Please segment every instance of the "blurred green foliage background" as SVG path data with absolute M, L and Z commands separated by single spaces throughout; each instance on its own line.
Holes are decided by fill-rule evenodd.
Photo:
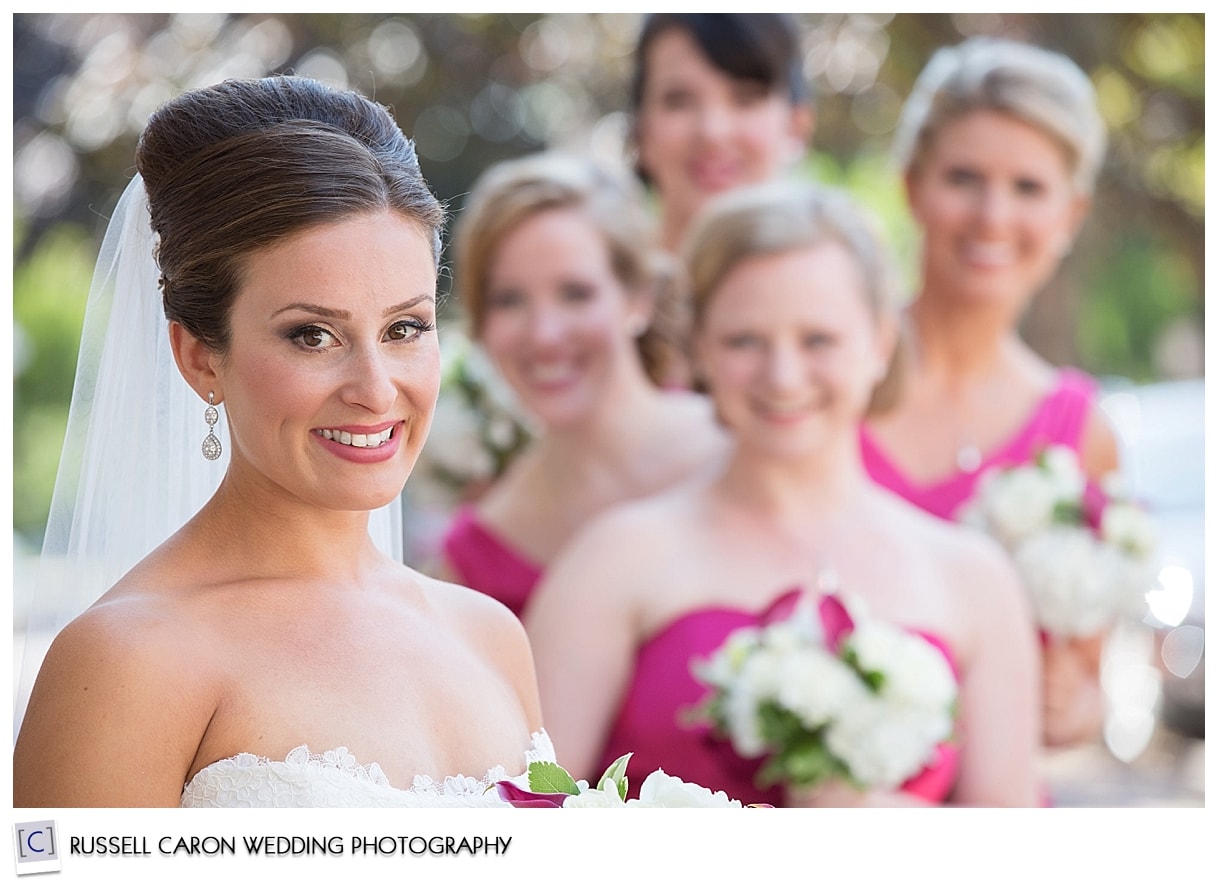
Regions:
M 45 521 L 70 399 L 77 341 L 96 252 L 111 209 L 132 174 L 135 142 L 151 109 L 180 91 L 232 77 L 291 71 L 358 89 L 389 106 L 418 145 L 424 171 L 438 195 L 457 211 L 474 178 L 493 161 L 547 147 L 571 148 L 624 160 L 625 108 L 637 14 L 18 14 L 14 15 L 14 527 L 37 544 Z M 806 68 L 817 90 L 818 122 L 806 174 L 850 188 L 879 215 L 911 276 L 917 241 L 886 151 L 902 100 L 933 50 L 977 33 L 1035 41 L 1073 57 L 1094 80 L 1112 135 L 1091 218 L 1066 265 L 1025 316 L 1025 336 L 1048 360 L 1138 382 L 1202 375 L 1204 313 L 1204 16 L 1200 14 L 863 14 L 803 14 Z

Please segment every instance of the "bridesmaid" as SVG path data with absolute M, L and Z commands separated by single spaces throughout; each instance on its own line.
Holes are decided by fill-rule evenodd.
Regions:
M 473 504 L 459 508 L 443 540 L 441 574 L 497 598 L 520 615 L 541 575 L 578 527 L 611 504 L 650 494 L 699 472 L 722 457 L 728 444 L 703 396 L 659 385 L 671 365 L 676 322 L 674 261 L 657 245 L 639 185 L 632 179 L 575 156 L 547 153 L 500 163 L 477 181 L 454 232 L 454 279 L 473 334 L 540 430 L 536 440 L 514 460 L 500 480 Z
M 860 436 L 864 463 L 877 481 L 937 516 L 951 520 L 972 495 L 986 466 L 1028 462 L 1045 443 L 1066 445 L 1079 453 L 1085 472 L 1095 480 L 1119 466 L 1115 435 L 1095 403 L 1096 383 L 1078 369 L 1052 367 L 1020 338 L 1017 323 L 1031 300 L 1059 268 L 1085 218 L 1105 147 L 1106 134 L 1090 80 L 1064 55 L 1025 44 L 978 37 L 936 53 L 919 78 L 899 120 L 896 149 L 903 167 L 909 207 L 922 233 L 921 288 L 906 311 L 898 404 L 868 421 Z M 1098 682 L 1102 637 L 1045 645 L 1044 741 L 1053 746 L 1095 738 L 1103 722 L 1103 698 Z
M 1029 610 L 1010 562 L 989 538 L 930 516 L 867 480 L 857 445 L 859 423 L 886 368 L 896 332 L 885 260 L 867 222 L 844 196 L 807 184 L 768 184 L 727 193 L 709 205 L 691 232 L 686 257 L 691 272 L 694 364 L 734 442 L 731 457 L 706 480 L 685 482 L 651 498 L 624 504 L 587 526 L 552 565 L 524 619 L 534 651 L 546 720 L 562 764 L 577 776 L 593 778 L 618 755 L 632 750 L 632 780 L 658 768 L 748 802 L 795 805 L 795 795 L 754 785 L 756 765 L 741 761 L 684 716 L 707 692 L 690 674 L 690 660 L 707 656 L 738 627 L 751 625 L 794 584 L 812 588 L 831 578 L 878 617 L 921 634 L 947 656 L 959 679 L 958 737 L 901 790 L 858 793 L 846 786 L 826 786 L 798 803 L 816 805 L 1037 804 L 1038 670 Z
M 632 133 L 638 175 L 658 196 L 663 245 L 676 254 L 691 219 L 709 198 L 730 188 L 779 178 L 803 157 L 814 127 L 812 96 L 804 71 L 799 26 L 790 14 L 733 13 L 729 14 L 663 13 L 647 15 L 637 40 L 631 93 Z

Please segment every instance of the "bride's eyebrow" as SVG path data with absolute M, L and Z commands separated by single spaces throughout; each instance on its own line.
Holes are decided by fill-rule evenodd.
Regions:
M 325 318 L 344 320 L 351 318 L 351 312 L 304 302 L 293 302 L 274 311 L 271 316 L 273 318 L 282 313 L 294 310 L 304 311 Z M 387 316 L 410 309 L 425 301 L 434 301 L 434 296 L 430 294 L 424 294 L 390 307 L 383 311 L 383 316 Z
M 349 319 L 351 316 L 350 312 L 343 310 L 338 310 L 318 305 L 301 302 L 296 302 L 284 306 L 274 311 L 270 316 L 273 318 L 285 312 L 296 310 L 310 313 L 321 317 L 335 319 Z
M 429 301 L 434 302 L 436 298 L 434 294 L 429 293 L 418 296 L 391 307 L 382 312 L 384 317 L 413 308 L 421 303 Z

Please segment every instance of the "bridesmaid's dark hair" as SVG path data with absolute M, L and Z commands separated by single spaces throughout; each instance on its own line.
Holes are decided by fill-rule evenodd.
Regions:
M 648 72 L 646 62 L 647 51 L 658 35 L 672 29 L 682 30 L 690 36 L 713 66 L 732 78 L 759 82 L 769 90 L 783 92 L 793 104 L 809 104 L 813 99 L 810 83 L 804 73 L 799 24 L 792 15 L 784 13 L 732 13 L 710 14 L 686 13 L 656 13 L 646 16 L 636 42 L 630 99 L 632 112 L 637 113 L 640 108 Z
M 810 81 L 804 72 L 799 23 L 793 15 L 786 13 L 657 13 L 647 15 L 638 35 L 633 55 L 633 73 L 630 92 L 630 110 L 632 119 L 637 122 L 648 79 L 647 55 L 650 47 L 660 35 L 671 30 L 685 31 L 713 66 L 731 78 L 760 83 L 767 91 L 781 93 L 794 105 L 812 105 L 814 97 Z M 644 171 L 636 166 L 636 172 L 646 184 L 648 180 Z
M 341 90 L 302 76 L 274 76 L 260 79 L 236 79 L 184 93 L 158 108 L 151 116 L 137 146 L 136 165 L 144 180 L 157 246 L 164 312 L 215 352 L 226 353 L 229 341 L 229 314 L 248 256 L 303 230 L 371 211 L 391 210 L 414 222 L 429 239 L 438 269 L 445 210 L 423 179 L 413 143 L 405 136 L 386 108 L 350 90 Z

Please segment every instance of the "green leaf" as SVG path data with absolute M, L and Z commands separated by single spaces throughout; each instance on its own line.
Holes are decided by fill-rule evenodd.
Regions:
M 1059 500 L 1054 507 L 1051 517 L 1052 522 L 1069 525 L 1078 525 L 1084 523 L 1084 513 L 1080 503 L 1072 500 Z
M 847 644 L 842 655 L 842 659 L 858 676 L 869 690 L 874 694 L 880 693 L 886 680 L 886 676 L 883 671 L 865 669 L 854 645 Z
M 528 770 L 529 790 L 535 793 L 566 793 L 572 795 L 578 795 L 579 791 L 578 785 L 569 773 L 556 763 L 545 761 L 534 761 L 529 764 Z
M 765 787 L 778 783 L 801 786 L 815 786 L 823 782 L 835 779 L 850 780 L 848 768 L 830 752 L 825 744 L 823 727 L 813 730 L 806 729 L 797 715 L 772 702 L 764 702 L 759 708 L 759 722 L 763 740 L 774 748 L 757 775 L 758 786 Z
M 626 767 L 633 754 L 629 752 L 618 758 L 604 771 L 596 788 L 603 789 L 605 782 L 610 781 L 614 782 L 621 798 L 625 801 L 628 788 L 628 780 L 626 776 Z

